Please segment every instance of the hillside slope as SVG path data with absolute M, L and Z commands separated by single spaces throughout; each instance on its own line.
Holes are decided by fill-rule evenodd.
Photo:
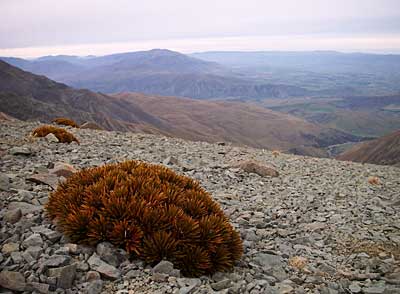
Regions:
M 361 143 L 357 144 L 349 150 L 338 156 L 337 159 L 342 160 L 359 162 L 366 163 L 380 164 L 385 165 L 396 165 L 400 166 L 400 129 L 398 131 L 371 141 Z
M 31 293 L 49 293 L 54 292 L 115 294 L 120 293 L 187 293 L 189 288 L 191 294 L 220 293 L 332 293 L 339 294 L 350 293 L 349 288 L 361 293 L 399 293 L 400 251 L 399 225 L 400 203 L 400 169 L 388 166 L 369 165 L 281 154 L 275 158 L 269 151 L 185 140 L 154 135 L 75 129 L 70 129 L 82 144 L 64 144 L 50 143 L 43 139 L 29 140 L 25 135 L 39 123 L 17 122 L 0 122 L 0 250 L 0 285 Z M 220 205 L 244 241 L 244 255 L 230 272 L 188 279 L 168 269 L 161 274 L 152 270 L 149 265 L 136 259 L 131 259 L 123 252 L 102 242 L 97 248 L 70 243 L 47 218 L 43 210 L 52 189 L 45 184 L 29 181 L 34 177 L 49 178 L 51 164 L 68 163 L 77 170 L 132 159 L 164 165 L 178 173 L 195 179 Z M 279 176 L 274 178 L 260 176 L 235 167 L 240 162 L 249 160 L 271 166 L 279 172 Z M 367 183 L 369 176 L 377 176 L 382 180 L 378 186 Z M 95 186 L 90 191 L 102 193 L 103 189 Z M 27 150 L 25 155 L 19 155 L 15 150 Z M 58 282 L 64 288 L 54 291 Z
M 200 140 L 212 142 L 221 141 L 227 141 L 262 148 L 270 148 L 287 150 L 296 146 L 303 146 L 324 147 L 339 142 L 358 141 L 357 137 L 333 129 L 325 128 L 293 116 L 272 111 L 268 109 L 247 103 L 219 101 L 221 102 L 205 101 L 183 98 L 145 95 L 136 93 L 120 93 L 112 96 L 124 101 L 128 101 L 137 105 L 151 115 L 160 118 L 170 126 L 170 132 L 176 136 L 192 140 Z
M 227 141 L 256 147 L 286 149 L 304 145 L 318 147 L 358 140 L 358 138 L 329 128 L 324 128 L 289 115 L 279 113 L 259 107 L 237 102 L 223 102 L 203 101 L 171 97 L 152 96 L 140 94 L 120 94 L 113 97 L 87 90 L 77 90 L 50 80 L 45 77 L 31 74 L 0 61 L 0 111 L 22 120 L 37 119 L 48 121 L 56 117 L 63 116 L 71 118 L 80 123 L 87 121 L 94 121 L 102 127 L 109 130 L 130 131 L 136 131 L 180 137 L 192 140 L 201 140 L 213 142 L 220 141 Z

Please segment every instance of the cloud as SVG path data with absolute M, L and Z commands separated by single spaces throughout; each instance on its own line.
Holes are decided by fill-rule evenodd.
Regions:
M 144 43 L 156 40 L 183 40 L 194 39 L 198 40 L 223 38 L 248 37 L 256 36 L 260 38 L 305 35 L 310 37 L 329 38 L 333 36 L 365 38 L 372 36 L 400 35 L 400 1 L 396 0 L 278 0 L 248 0 L 244 1 L 234 0 L 204 0 L 200 1 L 188 0 L 148 0 L 144 1 L 130 0 L 0 0 L 0 7 L 2 22 L 0 29 L 0 48 L 4 49 L 30 47 L 65 47 L 97 44 L 101 48 L 103 44 L 126 43 Z

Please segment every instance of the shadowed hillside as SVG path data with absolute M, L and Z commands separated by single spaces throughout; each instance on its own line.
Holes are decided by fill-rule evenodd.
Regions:
M 353 147 L 349 150 L 338 156 L 337 159 L 342 160 L 359 162 L 366 163 L 380 164 L 385 165 L 396 165 L 400 166 L 400 130 L 380 138 L 370 141 L 358 144 Z
M 338 131 L 307 122 L 303 119 L 269 110 L 265 108 L 238 102 L 218 102 L 170 97 L 151 96 L 140 94 L 120 94 L 113 97 L 87 90 L 77 90 L 43 77 L 26 72 L 0 61 L 0 95 L 2 102 L 0 106 L 0 111 L 22 120 L 37 119 L 48 121 L 61 116 L 72 118 L 79 123 L 91 120 L 107 130 L 136 131 L 161 134 L 195 140 L 200 140 L 213 142 L 220 141 L 225 141 L 262 148 L 271 148 L 288 149 L 300 146 L 322 147 L 352 141 L 358 141 L 357 137 Z

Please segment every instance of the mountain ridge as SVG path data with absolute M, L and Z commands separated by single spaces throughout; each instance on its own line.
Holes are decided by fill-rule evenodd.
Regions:
M 239 144 L 246 144 L 261 148 L 272 148 L 287 149 L 301 145 L 319 147 L 351 141 L 358 141 L 359 138 L 337 131 L 321 127 L 292 116 L 282 114 L 254 105 L 247 105 L 237 102 L 229 102 L 201 101 L 185 98 L 152 96 L 141 94 L 120 94 L 112 97 L 99 93 L 94 93 L 88 90 L 75 90 L 66 85 L 52 81 L 43 76 L 39 76 L 23 71 L 4 62 L 0 61 L 0 96 L 3 102 L 0 106 L 0 110 L 19 119 L 42 119 L 48 122 L 55 117 L 62 116 L 69 117 L 79 122 L 90 121 L 95 122 L 105 129 L 125 131 L 137 131 L 189 138 L 193 140 L 218 141 L 230 140 Z M 179 122 L 179 115 L 185 117 L 185 123 Z M 199 123 L 192 119 L 192 115 L 198 115 Z M 241 118 L 241 124 L 237 123 L 237 118 Z M 172 110 L 180 108 L 181 113 Z M 170 118 L 165 110 L 169 109 Z

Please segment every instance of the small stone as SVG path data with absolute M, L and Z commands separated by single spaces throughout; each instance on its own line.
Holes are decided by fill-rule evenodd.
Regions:
M 168 274 L 158 273 L 157 272 L 152 274 L 152 279 L 157 282 L 163 282 L 167 281 L 167 280 L 169 276 Z
M 293 292 L 294 288 L 291 286 L 287 284 L 283 283 L 280 283 L 276 285 L 277 292 L 280 294 L 288 294 Z
M 89 294 L 100 294 L 102 292 L 103 286 L 103 281 L 99 279 L 98 280 L 94 280 L 89 283 L 86 288 L 86 293 Z
M 42 263 L 43 266 L 50 267 L 59 267 L 65 265 L 69 262 L 71 258 L 69 256 L 63 255 L 52 255 L 47 260 Z
M 121 250 L 117 248 L 110 243 L 106 242 L 103 242 L 98 244 L 96 248 L 96 252 L 100 257 L 103 260 L 109 264 L 115 267 L 118 267 L 124 258 L 121 254 Z M 125 258 L 126 260 L 126 255 Z
M 127 278 L 130 279 L 138 277 L 142 275 L 142 271 L 138 270 L 131 270 L 129 271 L 125 274 L 126 279 Z
M 15 252 L 19 251 L 19 245 L 18 243 L 10 242 L 12 243 L 8 243 L 4 244 L 1 251 L 4 255 L 8 256 L 9 255 L 13 252 Z
M 361 288 L 358 283 L 352 283 L 351 285 L 350 283 L 349 289 L 351 292 L 352 293 L 359 293 L 361 292 Z
M 38 259 L 41 254 L 43 253 L 43 249 L 39 246 L 32 246 L 28 247 L 25 251 L 27 253 L 31 255 L 34 259 Z
M 163 162 L 164 165 L 179 165 L 179 163 L 178 159 L 174 158 L 176 157 L 170 156 L 166 158 Z
M 4 288 L 16 291 L 24 291 L 26 287 L 26 284 L 24 276 L 21 273 L 12 271 L 3 271 L 1 272 L 0 273 L 0 286 Z
M 29 148 L 25 147 L 14 147 L 10 149 L 9 152 L 12 155 L 21 155 L 28 156 L 32 154 L 31 150 Z
M 14 201 L 9 204 L 8 207 L 9 210 L 20 209 L 23 215 L 40 211 L 44 208 L 43 207 L 39 205 L 35 205 L 25 202 L 18 202 Z
M 10 254 L 12 260 L 14 264 L 18 264 L 22 262 L 24 260 L 22 255 L 21 252 L 12 252 L 11 255 Z
M 383 286 L 373 286 L 371 287 L 363 288 L 363 293 L 368 294 L 380 294 L 384 293 L 386 288 Z
M 246 161 L 241 163 L 234 167 L 238 167 L 245 171 L 245 172 L 258 174 L 259 176 L 266 177 L 266 176 L 273 177 L 278 177 L 279 173 L 273 168 L 254 161 Z
M 49 171 L 50 173 L 59 176 L 57 177 L 62 177 L 60 176 L 67 178 L 73 174 L 77 172 L 77 170 L 70 164 L 62 162 L 57 162 L 53 165 L 55 166 Z
M 56 231 L 54 231 L 43 226 L 36 226 L 31 228 L 31 229 L 34 233 L 38 233 L 43 236 L 45 237 L 53 243 L 57 241 L 61 238 L 62 234 Z
M 101 278 L 100 274 L 96 271 L 88 271 L 86 274 L 86 281 L 91 281 L 101 279 Z
M 53 174 L 47 173 L 37 173 L 39 174 L 34 174 L 28 177 L 27 180 L 33 182 L 37 184 L 44 184 L 49 186 L 55 189 L 57 188 L 59 181 L 59 180 L 58 176 Z
M 269 267 L 278 266 L 282 266 L 283 262 L 282 257 L 275 255 L 263 253 L 258 253 L 253 257 L 253 261 L 257 264 L 263 267 Z
M 119 278 L 121 274 L 119 270 L 113 266 L 107 263 L 100 259 L 100 258 L 96 253 L 92 253 L 94 254 L 89 258 L 88 263 L 91 269 L 99 272 L 103 277 L 114 280 Z
M 165 260 L 162 260 L 155 266 L 154 267 L 152 270 L 153 273 L 160 273 L 169 275 L 173 270 L 173 263 L 170 262 Z
M 211 285 L 212 289 L 214 289 L 216 291 L 220 291 L 224 289 L 229 288 L 231 285 L 231 281 L 229 279 L 226 279 L 222 280 L 218 282 L 212 283 Z
M 17 209 L 10 210 L 6 211 L 6 212 L 3 217 L 4 220 L 12 224 L 14 224 L 18 222 L 21 218 L 22 217 L 22 213 L 21 209 L 17 208 Z
M 48 276 L 51 277 L 56 277 L 57 279 L 57 287 L 60 288 L 67 289 L 71 288 L 76 275 L 76 266 L 77 265 L 73 264 L 72 265 L 68 265 L 63 267 L 56 268 L 52 268 L 48 270 Z
M 79 254 L 79 246 L 76 244 L 72 243 L 68 243 L 63 246 L 66 247 L 69 251 L 70 254 Z
M 22 242 L 22 245 L 26 248 L 30 247 L 31 246 L 39 246 L 43 245 L 43 241 L 39 233 L 34 233 Z
M 31 287 L 40 293 L 46 294 L 49 293 L 50 288 L 48 284 L 42 283 L 33 282 L 29 284 Z
M 49 134 L 45 136 L 46 141 L 50 143 L 58 143 L 59 141 L 59 140 L 53 133 L 49 133 Z
M 11 185 L 10 182 L 10 178 L 6 175 L 4 173 L 0 173 L 0 191 L 9 191 Z

